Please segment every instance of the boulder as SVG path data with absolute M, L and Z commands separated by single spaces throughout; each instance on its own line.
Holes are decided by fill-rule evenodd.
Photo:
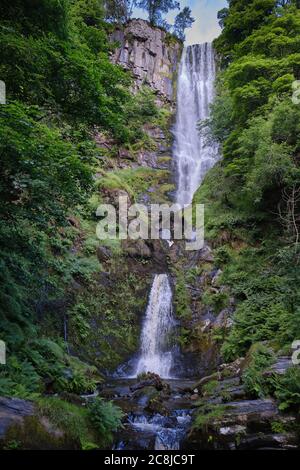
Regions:
M 103 246 L 99 246 L 97 249 L 97 257 L 100 263 L 104 262 L 104 263 L 108 261 L 111 257 L 112 255 L 111 250 L 107 247 Z
M 76 450 L 80 449 L 80 442 L 76 442 L 74 439 L 67 436 L 65 432 L 57 428 L 46 416 L 41 416 L 34 403 L 30 401 L 16 398 L 0 397 L 0 449 L 6 449 L 43 450 Z

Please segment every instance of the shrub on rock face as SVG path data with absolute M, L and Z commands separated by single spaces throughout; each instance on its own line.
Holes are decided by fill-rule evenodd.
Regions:
M 284 375 L 280 376 L 275 376 L 273 379 L 273 384 L 275 388 L 275 395 L 279 402 L 280 403 L 279 408 L 281 410 L 299 410 L 300 404 L 300 370 L 299 366 L 295 366 L 288 369 Z
M 98 398 L 91 402 L 88 407 L 90 419 L 94 427 L 100 435 L 104 443 L 108 444 L 112 441 L 113 437 L 113 432 L 117 431 L 122 425 L 121 422 L 123 415 L 123 413 L 121 409 L 117 407 L 111 402 L 105 403 L 102 399 Z
M 251 347 L 245 359 L 244 370 L 242 376 L 242 381 L 245 386 L 247 392 L 251 395 L 258 397 L 264 397 L 268 390 L 268 385 L 267 378 L 263 376 L 263 372 L 275 361 L 275 356 L 272 350 L 268 348 L 260 343 L 259 343 Z

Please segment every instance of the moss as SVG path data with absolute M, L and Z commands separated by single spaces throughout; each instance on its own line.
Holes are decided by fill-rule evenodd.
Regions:
M 82 359 L 87 360 L 102 370 L 112 370 L 137 350 L 139 342 L 140 324 L 138 316 L 143 312 L 146 305 L 148 284 L 144 277 L 132 273 L 123 258 L 112 258 L 111 275 L 104 280 L 104 284 L 99 284 L 96 280 L 78 294 L 76 304 L 70 309 L 69 318 L 69 340 L 73 348 Z
M 135 200 L 142 194 L 146 192 L 149 187 L 159 184 L 161 181 L 169 176 L 169 172 L 166 170 L 160 170 L 144 167 L 137 168 L 119 170 L 112 172 L 104 173 L 102 178 L 98 180 L 97 184 L 100 189 L 120 190 L 121 189 L 125 191 Z
M 203 386 L 201 391 L 203 396 L 209 396 L 214 395 L 219 384 L 218 380 L 211 380 Z
M 66 437 L 70 440 L 77 443 L 78 448 L 83 448 L 88 443 L 93 443 L 97 447 L 101 446 L 101 436 L 97 435 L 90 421 L 88 409 L 82 406 L 78 406 L 56 398 L 45 398 L 38 401 L 38 411 L 41 418 L 45 417 L 49 419 L 50 423 L 63 432 Z
M 202 297 L 202 301 L 204 305 L 211 307 L 216 315 L 218 314 L 229 305 L 229 296 L 228 292 L 217 292 L 214 290 L 210 289 L 205 291 Z
M 57 428 L 45 420 L 43 422 L 40 417 L 30 416 L 24 417 L 23 424 L 14 425 L 9 428 L 4 439 L 2 446 L 3 449 L 41 450 L 52 450 L 59 449 L 78 450 L 82 447 L 79 440 L 69 429 L 62 433 L 61 429 Z
M 192 315 L 191 306 L 191 300 L 190 296 L 183 273 L 176 271 L 175 293 L 174 300 L 175 310 L 177 317 L 181 319 L 191 319 Z
M 201 430 L 207 432 L 210 425 L 215 424 L 219 422 L 221 423 L 223 417 L 226 411 L 226 410 L 230 408 L 226 405 L 202 405 L 197 412 L 196 418 L 194 423 L 193 428 L 197 430 Z
M 163 157 L 158 157 L 157 159 L 158 163 L 162 164 L 165 163 L 169 163 L 172 159 L 172 157 L 170 156 L 161 156 Z

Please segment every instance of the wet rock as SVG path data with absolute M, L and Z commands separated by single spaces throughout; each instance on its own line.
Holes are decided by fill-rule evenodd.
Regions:
M 138 377 L 138 382 L 132 386 L 130 388 L 131 391 L 134 391 L 142 389 L 146 387 L 153 386 L 156 390 L 161 391 L 168 392 L 170 391 L 170 387 L 168 383 L 163 381 L 160 377 L 159 375 L 149 372 L 144 374 L 143 374 Z
M 259 433 L 253 435 L 242 437 L 244 436 L 240 436 L 238 443 L 232 444 L 231 448 L 233 449 L 237 448 L 239 450 L 257 450 L 255 449 L 266 450 L 279 449 L 286 450 L 295 450 L 299 448 L 299 442 L 296 433 L 276 434 L 265 434 Z
M 213 380 L 218 380 L 221 378 L 220 374 L 218 374 L 217 372 L 202 378 L 197 382 L 195 384 L 194 382 L 193 389 L 196 389 L 201 390 L 202 387 L 209 382 Z
M 206 244 L 202 250 L 200 250 L 199 255 L 200 260 L 204 262 L 211 263 L 214 261 L 214 257 L 211 248 L 207 245 Z
M 119 201 L 121 197 L 125 199 L 129 207 L 131 204 L 131 199 L 128 193 L 124 190 L 119 189 L 101 188 L 101 192 L 103 196 L 106 203 L 111 204 L 116 208 L 116 209 L 118 213 L 119 205 Z
M 203 413 L 202 420 L 203 424 L 199 425 L 197 429 L 193 429 L 184 444 L 184 449 L 192 449 L 196 448 L 196 442 L 198 449 L 226 449 L 230 450 L 237 449 L 259 449 L 263 447 L 280 448 L 284 448 L 289 445 L 294 445 L 295 437 L 292 433 L 284 439 L 280 434 L 272 433 L 272 423 L 280 418 L 280 413 L 275 401 L 270 399 L 259 399 L 255 400 L 244 400 L 231 402 L 224 404 L 208 402 L 205 408 L 200 412 Z M 210 408 L 206 407 L 210 404 Z
M 8 428 L 14 424 L 21 425 L 25 416 L 33 416 L 35 408 L 33 403 L 28 401 L 15 398 L 8 398 L 0 397 L 0 440 L 4 437 Z
M 112 55 L 112 61 L 132 71 L 135 78 L 137 88 L 141 87 L 145 81 L 155 91 L 166 100 L 173 101 L 173 77 L 176 71 L 181 56 L 182 46 L 179 41 L 168 45 L 166 39 L 167 33 L 161 29 L 153 27 L 146 21 L 139 19 L 133 19 L 123 27 L 117 27 L 110 37 L 111 41 L 119 43 L 121 47 L 117 47 Z
M 236 376 L 240 375 L 242 371 L 242 367 L 246 359 L 242 357 L 235 360 L 234 362 L 226 364 L 226 363 L 220 365 L 218 369 L 219 373 L 223 376 L 227 375 Z
M 122 148 L 120 149 L 119 149 L 118 153 L 118 157 L 123 159 L 130 160 L 134 160 L 134 156 L 131 154 L 129 150 Z
M 132 400 L 136 401 L 139 405 L 145 409 L 146 408 L 147 408 L 151 401 L 158 397 L 159 393 L 155 387 L 151 386 L 147 386 L 140 389 L 138 389 L 132 394 L 131 399 Z
M 149 247 L 144 240 L 140 239 L 138 240 L 124 240 L 122 243 L 122 248 L 125 253 L 129 256 L 133 257 L 134 258 L 139 258 L 150 259 L 152 255 L 151 249 Z
M 144 430 L 142 431 L 129 425 L 126 425 L 123 430 L 118 432 L 115 437 L 115 444 L 113 447 L 114 450 L 144 450 L 155 449 L 156 432 L 152 430 Z
M 115 144 L 115 143 L 113 140 L 103 133 L 99 131 L 95 131 L 94 136 L 94 140 L 98 148 L 99 148 L 107 150 L 111 150 Z
M 274 400 L 270 399 L 258 399 L 256 400 L 246 400 L 234 402 L 229 402 L 226 406 L 226 410 L 224 414 L 224 422 L 229 422 L 232 420 L 236 422 L 246 422 L 248 423 L 255 420 L 263 422 L 263 420 L 277 417 L 278 409 Z
M 16 398 L 0 397 L 0 448 L 9 449 L 11 445 L 17 443 L 18 449 L 33 450 L 43 450 L 68 449 L 73 450 L 80 449 L 80 443 L 69 437 L 61 430 L 54 426 L 48 418 L 40 415 L 33 402 Z
M 217 271 L 213 273 L 213 276 L 211 282 L 212 286 L 218 286 L 219 280 L 221 276 L 223 273 L 224 272 L 220 269 L 217 270 Z
M 231 309 L 225 309 L 221 311 L 213 323 L 213 328 L 221 328 L 230 329 L 233 325 L 233 319 L 231 318 L 232 314 L 233 313 Z
M 282 356 L 277 358 L 275 363 L 267 370 L 265 371 L 263 375 L 266 376 L 270 376 L 274 374 L 280 375 L 284 375 L 289 368 L 293 366 L 293 363 L 291 357 L 287 356 Z
M 110 249 L 104 246 L 99 246 L 97 249 L 97 257 L 100 263 L 104 262 L 105 263 L 111 258 L 112 254 Z

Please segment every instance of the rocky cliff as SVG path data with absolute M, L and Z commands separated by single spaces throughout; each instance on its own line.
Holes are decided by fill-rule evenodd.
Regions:
M 113 62 L 119 64 L 132 71 L 138 88 L 145 82 L 162 97 L 171 102 L 174 98 L 175 91 L 173 86 L 182 51 L 182 43 L 161 29 L 150 26 L 148 22 L 140 19 L 134 19 L 124 26 L 118 26 L 111 36 L 111 41 L 118 43 L 119 47 L 117 47 L 112 57 Z

